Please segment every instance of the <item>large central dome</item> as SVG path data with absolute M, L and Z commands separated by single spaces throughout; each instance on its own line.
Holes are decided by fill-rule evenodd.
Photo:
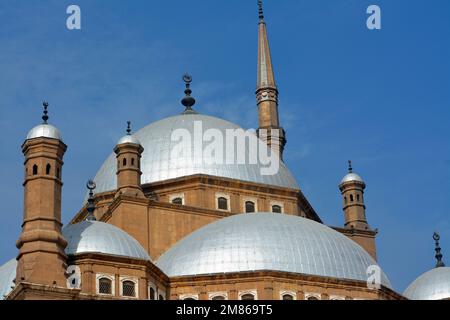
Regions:
M 218 129 L 225 138 L 227 129 L 240 129 L 239 125 L 214 117 L 197 114 L 183 114 L 163 119 L 145 127 L 134 134 L 144 148 L 141 163 L 142 176 L 140 183 L 144 184 L 198 174 L 203 174 L 240 180 L 287 188 L 298 189 L 298 185 L 295 179 L 282 162 L 276 175 L 261 175 L 261 168 L 267 167 L 259 162 L 255 164 L 226 164 L 224 151 L 224 159 L 223 164 L 212 164 L 204 160 L 197 164 L 194 160 L 195 155 L 194 144 L 182 146 L 185 150 L 179 154 L 191 154 L 191 157 L 171 157 L 172 149 L 180 143 L 172 140 L 172 133 L 177 129 L 185 129 L 194 135 L 194 125 L 197 120 L 202 124 L 203 132 L 209 129 Z M 95 178 L 98 193 L 108 191 L 115 190 L 117 185 L 115 154 L 111 154 L 102 166 Z M 259 148 L 267 148 L 264 142 L 258 140 Z M 249 148 L 246 144 L 246 159 L 248 159 Z M 205 141 L 204 146 L 210 144 Z

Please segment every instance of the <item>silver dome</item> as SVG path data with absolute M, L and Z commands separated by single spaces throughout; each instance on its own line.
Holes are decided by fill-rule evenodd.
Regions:
M 408 288 L 405 290 L 403 295 L 407 298 L 413 300 L 433 300 L 450 299 L 450 267 L 440 267 L 431 270 L 423 274 L 410 284 Z
M 133 134 L 141 143 L 144 150 L 141 161 L 142 176 L 140 181 L 144 184 L 197 174 L 203 174 L 259 183 L 295 189 L 299 188 L 295 179 L 283 163 L 281 163 L 278 173 L 274 175 L 260 175 L 262 164 L 244 165 L 210 164 L 204 159 L 202 164 L 196 164 L 193 159 L 180 157 L 176 159 L 171 159 L 171 149 L 180 143 L 171 141 L 171 134 L 176 129 L 187 129 L 193 136 L 194 126 L 194 121 L 202 121 L 203 130 L 215 128 L 220 130 L 225 137 L 226 129 L 239 129 L 240 127 L 234 124 L 215 117 L 197 114 L 183 114 L 164 119 L 153 123 Z M 116 167 L 115 154 L 111 154 L 100 169 L 94 179 L 97 185 L 96 193 L 114 190 L 117 188 Z M 193 143 L 190 152 L 194 158 L 195 153 Z M 267 146 L 260 140 L 260 147 L 267 148 Z M 248 157 L 248 145 L 246 151 Z
M 364 182 L 363 180 L 358 174 L 354 173 L 349 173 L 341 180 L 341 184 L 347 182 L 353 181 Z
M 63 236 L 68 241 L 68 245 L 66 248 L 66 254 L 71 255 L 82 253 L 95 252 L 113 255 L 122 256 L 146 260 L 151 260 L 145 249 L 141 246 L 137 240 L 122 230 L 110 224 L 96 221 L 84 221 L 76 224 L 70 224 L 63 229 Z
M 30 130 L 28 134 L 26 139 L 29 140 L 29 139 L 38 138 L 42 137 L 55 139 L 63 141 L 62 140 L 62 139 L 60 131 L 55 127 L 49 124 L 42 124 L 37 126 Z
M 12 290 L 11 286 L 14 286 L 14 282 L 13 282 L 16 276 L 17 263 L 16 259 L 12 259 L 0 267 L 0 300 L 4 300 L 5 296 L 9 294 Z
M 155 264 L 169 276 L 186 276 L 251 271 L 271 270 L 321 276 L 334 278 L 367 281 L 366 271 L 369 266 L 377 264 L 364 249 L 354 242 L 331 228 L 308 219 L 284 214 L 260 213 L 238 215 L 222 219 L 206 226 L 191 234 L 179 242 L 159 258 Z M 384 286 L 391 287 L 390 282 L 383 272 L 380 279 Z
M 63 236 L 68 242 L 66 249 L 66 254 L 70 255 L 82 253 L 95 252 L 119 256 L 123 256 L 145 260 L 151 260 L 148 254 L 142 246 L 132 237 L 122 230 L 112 225 L 101 222 L 93 221 L 85 221 L 80 223 L 66 226 L 63 230 Z M 12 291 L 13 281 L 16 276 L 17 262 L 15 258 L 0 267 L 0 301 Z
M 124 135 L 117 143 L 117 145 L 128 143 L 140 145 L 140 141 L 133 135 Z

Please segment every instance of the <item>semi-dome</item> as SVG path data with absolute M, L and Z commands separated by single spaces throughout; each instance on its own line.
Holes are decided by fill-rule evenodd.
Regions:
M 241 129 L 237 125 L 215 117 L 197 114 L 183 114 L 163 119 L 153 123 L 136 132 L 133 136 L 139 140 L 144 150 L 141 160 L 141 169 L 142 173 L 141 180 L 142 184 L 155 182 L 197 174 L 203 174 L 289 188 L 298 189 L 298 184 L 293 176 L 282 162 L 277 173 L 273 175 L 261 175 L 261 168 L 266 167 L 259 162 L 255 164 L 226 164 L 226 153 L 224 152 L 222 164 L 208 163 L 209 158 L 199 162 L 195 156 L 194 144 L 183 144 L 180 149 L 180 141 L 172 141 L 172 133 L 177 129 L 185 129 L 194 137 L 194 123 L 201 124 L 204 132 L 209 129 L 218 129 L 225 138 L 227 129 Z M 98 193 L 117 189 L 116 164 L 115 154 L 111 154 L 102 166 L 95 177 Z M 172 156 L 172 151 L 176 146 L 179 151 L 176 157 Z M 259 148 L 267 148 L 265 143 L 259 140 Z M 247 142 L 246 151 L 246 159 L 248 159 L 249 150 Z M 209 145 L 205 141 L 204 145 Z
M 354 173 L 349 173 L 341 180 L 341 184 L 346 183 L 344 182 L 349 182 L 353 181 L 362 182 L 362 183 L 364 182 L 363 180 L 358 174 Z
M 119 228 L 106 223 L 95 221 L 84 221 L 79 223 L 66 226 L 63 230 L 63 237 L 67 240 L 68 244 L 65 250 L 67 255 L 73 255 L 83 253 L 100 253 L 146 260 L 151 260 L 145 249 L 141 246 L 137 240 Z
M 365 250 L 356 243 L 334 230 L 324 225 L 305 218 L 282 214 L 262 213 L 243 214 L 225 218 L 201 228 L 180 241 L 158 259 L 156 265 L 169 276 L 186 276 L 238 272 L 269 270 L 354 280 L 367 281 L 367 267 L 377 264 Z M 382 271 L 381 278 L 382 285 L 390 288 L 390 283 L 386 275 Z
M 431 270 L 423 274 L 413 281 L 404 292 L 404 296 L 409 299 L 414 300 L 433 300 L 450 299 L 450 267 L 440 267 Z
M 16 276 L 16 273 L 17 263 L 16 259 L 11 259 L 11 260 L 4 264 L 5 265 L 0 266 L 0 300 L 3 300 L 12 290 L 12 286 L 14 286 L 14 282 L 13 282 Z
M 30 130 L 27 136 L 27 140 L 31 139 L 44 137 L 45 138 L 50 138 L 60 140 L 62 141 L 61 133 L 60 133 L 59 129 L 49 124 L 42 124 L 37 126 Z

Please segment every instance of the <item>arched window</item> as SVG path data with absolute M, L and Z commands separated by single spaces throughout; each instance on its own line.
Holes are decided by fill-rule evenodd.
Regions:
M 344 198 L 344 203 L 347 204 L 348 202 L 346 195 Z
M 127 160 L 125 157 L 123 160 L 123 166 L 126 166 L 127 164 Z
M 156 294 L 154 288 L 150 287 L 150 291 L 149 293 L 150 297 L 149 295 L 150 300 L 155 300 L 156 296 Z
M 361 201 L 360 200 L 360 195 L 359 194 L 355 195 L 357 196 L 357 202 Z
M 179 197 L 176 198 L 175 197 L 172 201 L 172 204 L 181 205 L 183 205 L 183 199 Z
M 112 282 L 110 279 L 106 278 L 100 278 L 98 281 L 98 287 L 99 285 L 98 292 L 101 294 L 108 294 L 108 295 L 112 294 Z
M 306 299 L 309 300 L 320 300 L 315 296 L 310 296 Z
M 131 165 L 134 166 L 135 164 L 135 160 L 133 157 L 131 160 Z
M 353 202 L 354 201 L 354 197 L 351 193 L 350 198 L 350 202 Z
M 60 173 L 60 168 L 57 168 L 56 173 L 57 178 L 60 179 L 61 178 Z
M 132 281 L 127 280 L 122 282 L 122 295 L 128 297 L 135 297 L 136 295 L 135 287 L 135 283 Z
M 255 212 L 255 203 L 251 201 L 246 201 L 245 204 L 245 212 L 247 213 L 251 213 Z
M 294 296 L 290 294 L 283 294 L 282 299 L 283 300 L 294 300 Z
M 48 163 L 46 166 L 46 175 L 50 175 L 51 167 L 50 163 L 49 165 Z
M 228 210 L 228 201 L 227 199 L 223 197 L 219 197 L 217 201 L 218 201 L 218 209 L 223 210 Z
M 272 212 L 275 213 L 282 213 L 282 209 L 281 206 L 277 205 L 273 205 L 272 208 Z
M 159 296 L 159 300 L 165 300 L 163 295 L 160 294 Z
M 241 296 L 241 300 L 255 300 L 255 296 L 252 294 L 245 294 Z
M 35 165 L 33 165 L 33 170 L 32 168 L 33 175 L 37 175 L 38 173 L 38 167 L 35 163 Z
M 228 300 L 228 293 L 226 292 L 213 292 L 209 293 L 209 300 Z

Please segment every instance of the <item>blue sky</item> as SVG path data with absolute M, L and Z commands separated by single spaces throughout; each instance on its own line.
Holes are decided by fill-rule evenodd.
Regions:
M 346 171 L 346 161 L 352 158 L 355 170 L 367 181 L 366 201 L 369 224 L 380 231 L 377 241 L 379 261 L 396 289 L 401 292 L 414 278 L 434 265 L 433 230 L 441 233 L 444 258 L 450 265 L 450 58 L 450 2 L 446 0 L 395 0 L 265 0 L 265 10 L 280 96 L 281 121 L 287 132 L 286 162 L 297 178 L 304 192 L 327 225 L 342 225 L 343 221 L 338 183 Z M 23 209 L 22 202 L 23 157 L 20 148 L 29 129 L 40 122 L 42 99 L 50 102 L 50 122 L 59 127 L 69 148 L 65 157 L 63 203 L 63 222 L 67 222 L 80 208 L 85 192 L 85 183 L 98 169 L 124 131 L 124 122 L 131 119 L 136 128 L 182 111 L 183 84 L 180 76 L 187 71 L 194 76 L 193 89 L 198 111 L 227 119 L 248 128 L 258 126 L 254 95 L 256 76 L 257 16 L 256 0 L 137 1 L 99 0 L 45 1 L 3 0 L 0 4 L 0 124 L 2 129 L 0 163 L 0 265 L 16 255 L 15 242 L 19 235 Z M 382 10 L 382 31 L 369 31 L 365 26 L 367 6 L 378 3 Z M 78 4 L 82 11 L 82 31 L 68 31 L 65 26 L 67 5 Z

